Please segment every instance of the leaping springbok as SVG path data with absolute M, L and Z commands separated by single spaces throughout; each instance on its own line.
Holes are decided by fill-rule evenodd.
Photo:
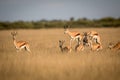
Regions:
M 16 41 L 16 38 L 17 32 L 11 32 L 11 34 L 13 37 L 13 42 L 16 49 L 20 51 L 20 50 L 24 48 L 26 50 L 31 53 L 31 51 L 29 47 L 29 43 L 25 41 Z
M 77 40 L 77 42 L 82 40 L 82 34 L 81 36 L 80 32 L 73 32 L 69 31 L 68 26 L 69 25 L 64 26 L 64 32 L 66 35 L 67 33 L 70 38 L 70 48 L 72 44 L 72 41 Z M 79 39 L 79 40 L 78 41 L 78 39 Z

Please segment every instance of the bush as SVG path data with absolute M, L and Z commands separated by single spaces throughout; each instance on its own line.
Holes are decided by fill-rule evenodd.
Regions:
M 73 16 L 69 21 L 61 20 L 50 20 L 52 21 L 44 20 L 36 21 L 32 21 L 26 22 L 28 21 L 22 21 L 8 22 L 0 22 L 0 30 L 7 29 L 33 29 L 48 28 L 63 28 L 65 24 L 71 25 L 73 29 L 74 28 L 84 28 L 88 27 L 86 28 L 93 27 L 120 27 L 120 18 L 116 19 L 111 17 L 107 17 L 96 20 L 90 20 L 86 18 L 82 18 L 77 20 L 74 20 Z

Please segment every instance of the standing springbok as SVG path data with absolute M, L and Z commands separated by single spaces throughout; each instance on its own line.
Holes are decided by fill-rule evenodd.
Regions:
M 83 37 L 82 42 L 83 40 L 83 45 L 85 46 L 87 46 L 85 45 L 90 46 L 90 39 L 87 33 L 88 32 L 83 32 Z
M 68 26 L 69 25 L 64 26 L 64 32 L 66 35 L 67 33 L 70 38 L 70 48 L 72 44 L 72 41 L 77 40 L 78 43 L 78 37 L 80 40 L 79 41 L 83 40 L 82 39 L 82 34 L 81 36 L 80 32 L 73 32 L 69 31 Z
M 59 40 L 59 46 L 62 52 L 71 52 L 71 48 L 72 47 L 68 46 L 63 47 L 63 45 L 65 41 L 63 40 Z
M 90 41 L 91 49 L 93 51 L 98 51 L 103 49 L 103 48 L 100 44 Z
M 99 33 L 95 31 L 91 31 L 87 33 L 89 37 L 90 40 L 96 43 L 101 45 L 101 39 L 99 34 L 97 34 Z
M 81 43 L 78 42 L 76 46 L 75 47 L 75 51 L 83 51 L 84 50 L 84 46 L 83 42 Z M 78 38 L 78 40 L 79 40 L 79 39 Z
M 112 50 L 120 50 L 120 42 L 119 42 L 114 45 L 113 43 L 109 43 L 108 49 L 109 48 Z
M 13 37 L 13 42 L 16 49 L 20 51 L 20 50 L 24 48 L 26 50 L 29 52 L 31 52 L 31 50 L 30 50 L 28 42 L 24 41 L 16 41 L 16 38 L 17 32 L 11 32 L 11 34 Z

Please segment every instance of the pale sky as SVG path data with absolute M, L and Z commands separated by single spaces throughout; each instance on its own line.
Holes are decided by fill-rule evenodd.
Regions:
M 0 21 L 16 21 L 20 20 L 29 21 L 34 21 L 43 19 L 50 20 L 57 19 L 68 20 L 71 18 L 69 17 L 74 17 L 76 19 L 80 18 L 97 19 L 104 17 L 112 17 L 119 18 L 120 16 L 120 0 L 0 0 Z

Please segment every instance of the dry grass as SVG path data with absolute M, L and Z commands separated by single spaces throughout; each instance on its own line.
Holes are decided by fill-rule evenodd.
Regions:
M 101 36 L 103 46 L 103 50 L 98 52 L 92 52 L 89 48 L 85 48 L 85 51 L 76 53 L 73 51 L 70 53 L 61 53 L 61 52 L 58 46 L 58 41 L 62 39 L 62 40 L 66 40 L 65 46 L 69 44 L 69 37 L 63 33 L 64 29 L 50 29 L 30 30 L 17 30 L 18 33 L 17 40 L 25 40 L 29 42 L 32 53 L 30 54 L 27 52 L 23 50 L 22 51 L 17 53 L 14 47 L 11 34 L 9 33 L 13 30 L 8 30 L 0 31 L 0 80 L 120 80 L 120 51 L 114 52 L 116 51 L 111 51 L 107 48 L 110 41 L 118 42 L 120 39 L 120 28 L 99 28 L 101 29 L 93 28 L 87 29 L 89 28 L 86 29 L 72 29 L 73 31 L 76 30 L 82 32 L 86 31 L 95 30 L 99 32 Z

